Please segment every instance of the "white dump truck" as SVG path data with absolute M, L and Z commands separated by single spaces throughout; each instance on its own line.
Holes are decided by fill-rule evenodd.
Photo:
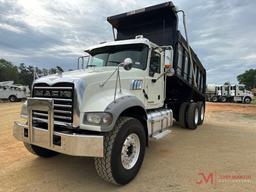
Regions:
M 251 102 L 253 98 L 253 93 L 250 91 L 246 90 L 245 85 L 241 84 L 232 85 L 229 83 L 227 83 L 223 85 L 219 85 L 211 84 L 207 85 L 206 94 L 207 99 L 208 101 L 217 102 L 241 102 L 247 104 L 251 103 Z
M 24 143 L 25 147 L 32 153 L 42 157 L 51 157 L 61 153 L 76 156 L 86 156 L 95 157 L 95 166 L 98 174 L 104 179 L 109 182 L 122 185 L 131 181 L 137 174 L 142 164 L 146 147 L 150 145 L 149 139 L 160 139 L 169 134 L 174 119 L 179 122 L 181 126 L 190 129 L 195 129 L 204 122 L 205 105 L 206 71 L 196 55 L 177 29 L 178 25 L 178 12 L 172 2 L 156 5 L 107 18 L 113 28 L 114 41 L 103 43 L 88 48 L 84 51 L 89 55 L 88 63 L 84 63 L 78 70 L 67 72 L 62 72 L 37 79 L 33 84 L 32 95 L 22 107 L 21 116 L 26 119 L 27 123 L 14 122 L 13 133 L 16 138 Z
M 28 97 L 30 93 L 29 87 L 27 86 L 19 85 L 15 85 L 13 81 L 3 81 L 5 82 L 0 82 L 0 99 L 3 100 L 9 100 L 10 102 L 14 102 L 19 100 L 24 99 Z

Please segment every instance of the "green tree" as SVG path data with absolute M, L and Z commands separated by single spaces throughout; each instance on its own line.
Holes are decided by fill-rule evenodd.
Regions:
M 43 69 L 35 68 L 32 66 L 28 65 L 28 66 L 23 63 L 22 63 L 18 66 L 15 65 L 8 61 L 4 59 L 0 59 L 0 82 L 5 81 L 14 81 L 15 85 L 16 84 L 28 85 L 31 88 L 34 78 L 34 72 L 35 70 L 39 77 L 44 76 L 51 74 L 57 73 L 57 68 L 52 68 L 48 70 L 44 68 Z M 64 70 L 59 67 L 58 66 L 58 70 L 62 70 L 62 71 Z
M 49 74 L 53 74 L 57 73 L 57 69 L 56 68 L 52 68 L 49 70 Z
M 251 70 L 247 70 L 243 73 L 237 76 L 237 80 L 240 81 L 238 82 L 245 85 L 247 89 L 251 90 L 252 89 L 256 87 L 256 69 L 249 69 Z
M 15 81 L 13 82 L 18 83 L 18 72 L 19 74 L 17 66 L 13 65 L 11 62 L 7 61 L 4 59 L 0 59 L 0 82 L 5 81 Z
M 27 66 L 23 63 L 21 63 L 18 68 L 19 70 L 19 84 L 31 86 L 30 87 L 30 89 L 33 82 L 33 74 L 34 70 L 33 66 Z
M 42 75 L 46 76 L 47 74 L 48 76 L 49 72 L 47 69 L 43 68 L 42 71 Z

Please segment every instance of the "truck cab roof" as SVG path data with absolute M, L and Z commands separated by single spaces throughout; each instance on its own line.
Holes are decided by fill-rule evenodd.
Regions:
M 149 46 L 150 47 L 157 47 L 159 46 L 154 43 L 150 41 L 147 38 L 139 37 L 138 38 L 126 40 L 122 40 L 109 42 L 105 42 L 97 45 L 92 46 L 86 49 L 85 52 L 90 53 L 91 51 L 91 50 L 104 47 L 113 46 L 123 45 L 136 44 L 144 44 Z

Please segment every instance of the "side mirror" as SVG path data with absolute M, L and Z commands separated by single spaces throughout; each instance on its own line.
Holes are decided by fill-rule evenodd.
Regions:
M 165 68 L 168 68 L 172 66 L 170 65 L 174 62 L 172 61 L 173 55 L 173 50 L 171 49 L 166 49 L 164 52 L 164 64 Z
M 123 63 L 123 68 L 128 71 L 132 69 L 132 66 L 133 62 L 131 58 L 126 58 Z

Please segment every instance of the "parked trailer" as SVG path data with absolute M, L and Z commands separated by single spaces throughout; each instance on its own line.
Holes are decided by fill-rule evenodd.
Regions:
M 127 184 L 136 176 L 143 162 L 145 149 L 151 139 L 159 140 L 171 132 L 170 128 L 173 123 L 173 116 L 184 128 L 195 129 L 202 124 L 204 119 L 205 105 L 206 72 L 198 58 L 178 30 L 178 13 L 183 11 L 177 11 L 172 2 L 161 4 L 110 17 L 106 19 L 112 24 L 115 41 L 104 43 L 87 48 L 85 52 L 89 55 L 87 66 L 82 59 L 82 69 L 70 72 L 61 72 L 57 74 L 40 78 L 33 83 L 32 97 L 22 106 L 21 115 L 27 119 L 27 124 L 15 122 L 13 130 L 14 136 L 19 140 L 23 141 L 25 146 L 31 153 L 44 157 L 52 157 L 59 153 L 77 156 L 90 156 L 95 157 L 95 166 L 98 174 L 107 181 L 116 184 Z
M 29 91 L 30 93 L 28 86 L 16 85 L 15 85 L 13 81 L 6 81 L 4 82 L 0 82 L 0 99 L 4 100 L 8 100 L 7 99 L 11 102 L 14 102 L 18 100 L 27 98 L 29 95 Z
M 226 84 L 218 86 L 213 84 L 207 86 L 206 96 L 208 101 L 217 102 L 240 102 L 248 104 L 253 100 L 253 93 L 250 91 L 246 90 L 245 85 L 242 84 L 232 85 L 228 83 L 226 83 Z

